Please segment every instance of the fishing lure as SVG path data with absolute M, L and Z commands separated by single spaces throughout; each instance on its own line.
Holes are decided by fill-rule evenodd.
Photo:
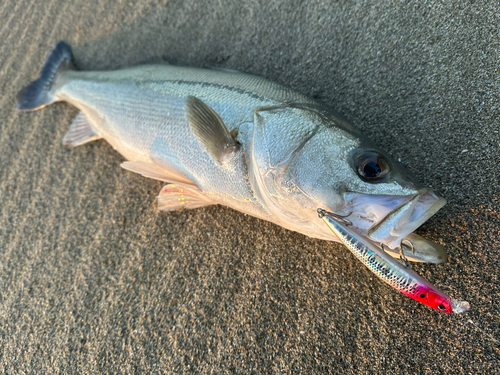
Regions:
M 445 293 L 388 254 L 374 243 L 368 239 L 363 237 L 349 228 L 351 222 L 344 217 L 329 212 L 323 209 L 319 208 L 318 215 L 328 226 L 331 230 L 351 252 L 373 272 L 384 281 L 402 293 L 428 306 L 441 312 L 452 313 L 461 313 L 467 311 L 470 307 L 469 303 L 465 301 L 458 301 L 451 298 Z

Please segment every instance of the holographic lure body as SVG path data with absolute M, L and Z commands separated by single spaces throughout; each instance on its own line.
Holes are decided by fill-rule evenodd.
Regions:
M 351 252 L 373 272 L 380 278 L 400 292 L 428 306 L 441 312 L 452 313 L 450 312 L 460 313 L 468 310 L 470 306 L 468 302 L 464 301 L 458 301 L 451 299 L 448 295 L 408 268 L 391 256 L 386 253 L 379 247 L 368 239 L 364 238 L 351 229 L 347 225 L 348 220 L 336 219 L 336 215 L 329 213 L 323 209 L 318 209 L 318 213 L 332 231 Z M 342 220 L 346 224 L 341 224 Z

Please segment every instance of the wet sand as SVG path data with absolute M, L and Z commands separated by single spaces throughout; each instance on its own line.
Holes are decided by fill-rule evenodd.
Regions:
M 493 3 L 437 5 L 431 2 L 342 2 L 330 5 L 314 0 L 298 6 L 264 1 L 123 1 L 114 5 L 104 0 L 67 2 L 58 0 L 44 2 L 4 0 L 0 5 L 0 367 L 4 373 L 228 373 L 245 374 L 476 373 L 492 374 L 500 371 L 499 249 L 500 245 L 499 178 L 500 138 L 499 115 L 499 8 Z M 454 297 L 471 302 L 471 311 L 463 315 L 443 315 L 398 293 L 377 279 L 341 245 L 308 238 L 224 207 L 217 206 L 159 215 L 155 210 L 155 198 L 163 184 L 120 169 L 122 158 L 103 140 L 72 149 L 62 146 L 61 139 L 78 110 L 61 102 L 34 113 L 13 112 L 16 92 L 36 77 L 49 50 L 61 38 L 72 46 L 78 68 L 87 70 L 112 69 L 148 62 L 165 62 L 188 66 L 229 68 L 260 75 L 317 98 L 344 115 L 402 163 L 422 181 L 448 200 L 448 204 L 417 232 L 447 247 L 450 261 L 441 265 L 414 265 L 416 271 Z

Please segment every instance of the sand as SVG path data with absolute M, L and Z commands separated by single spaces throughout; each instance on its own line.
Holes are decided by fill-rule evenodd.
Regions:
M 500 371 L 499 249 L 500 245 L 499 178 L 499 38 L 500 8 L 493 2 L 468 2 L 346 1 L 334 2 L 204 1 L 62 1 L 4 0 L 0 6 L 0 370 L 7 374 L 36 373 L 90 373 L 283 374 L 438 373 L 491 374 Z M 72 149 L 63 146 L 61 140 L 77 110 L 63 102 L 29 114 L 13 111 L 16 92 L 36 77 L 48 51 L 59 38 L 72 45 L 77 66 L 84 70 L 111 69 L 158 61 L 187 66 L 229 68 L 260 75 L 310 95 L 336 109 L 401 162 L 422 181 L 448 200 L 448 204 L 417 232 L 447 247 L 450 261 L 441 265 L 414 265 L 414 269 L 455 298 L 468 300 L 473 308 L 464 315 L 443 315 L 402 295 L 381 282 L 339 244 L 311 239 L 221 206 L 164 214 L 155 212 L 155 197 L 163 185 L 119 168 L 123 158 L 103 140 Z

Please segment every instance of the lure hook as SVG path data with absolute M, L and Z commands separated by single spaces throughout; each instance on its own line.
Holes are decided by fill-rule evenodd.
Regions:
M 320 218 L 324 218 L 322 217 L 327 216 L 337 220 L 348 226 L 352 226 L 354 224 L 350 221 L 351 220 L 345 219 L 353 213 L 351 212 L 346 215 L 339 215 L 325 210 L 321 208 L 317 208 L 318 217 Z
M 413 243 L 409 240 L 408 239 L 404 239 L 401 241 L 401 245 L 403 245 L 405 241 L 406 242 L 410 245 L 407 247 L 411 247 L 412 254 L 415 254 L 415 251 Z
M 403 239 L 399 247 L 400 260 L 401 260 L 405 267 L 411 269 L 412 267 L 410 263 L 406 257 L 403 252 L 403 243 L 406 242 L 410 245 L 412 252 L 414 255 L 414 248 L 413 244 L 410 240 L 406 239 Z
M 408 260 L 404 254 L 402 250 L 402 246 L 400 245 L 399 249 L 399 253 L 400 257 L 399 259 L 404 266 L 409 269 L 412 269 L 412 265 L 411 264 Z M 382 243 L 380 243 L 380 248 L 385 252 L 384 246 L 386 246 Z M 406 240 L 407 241 L 411 243 L 410 241 Z

